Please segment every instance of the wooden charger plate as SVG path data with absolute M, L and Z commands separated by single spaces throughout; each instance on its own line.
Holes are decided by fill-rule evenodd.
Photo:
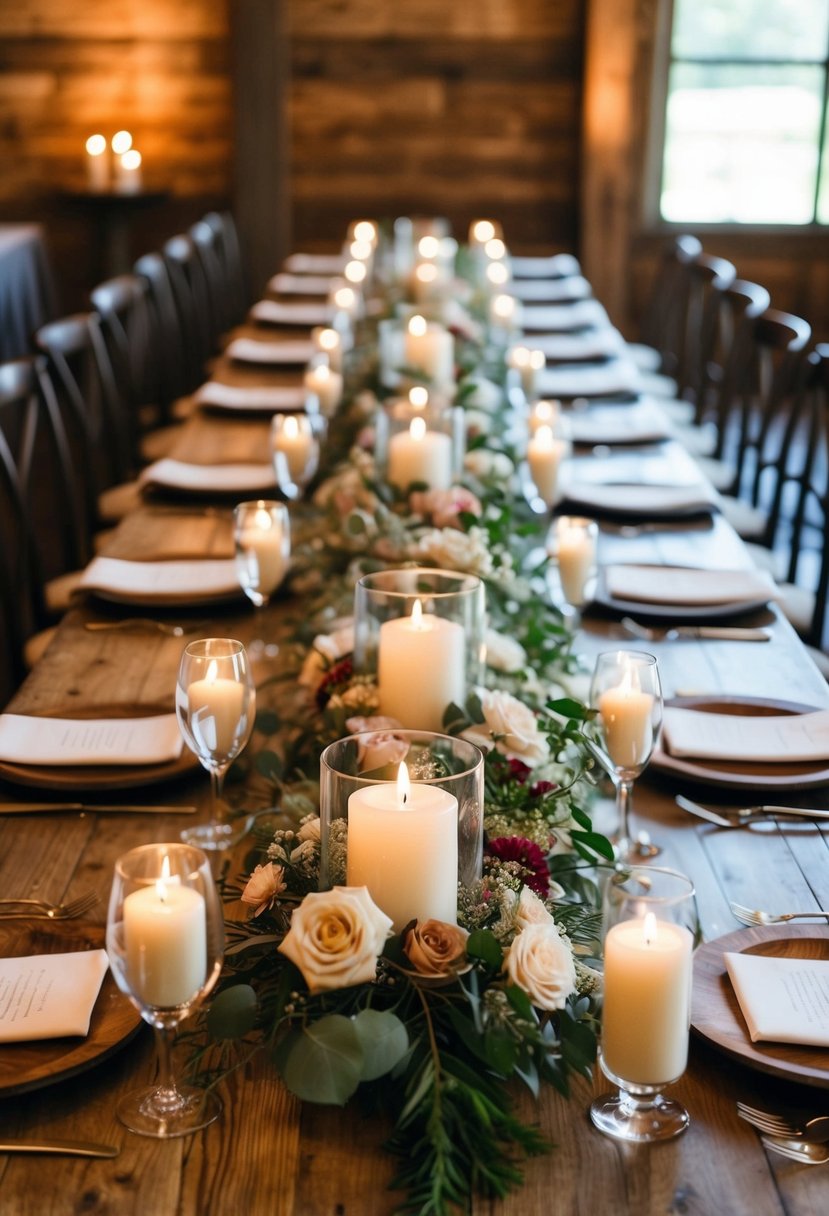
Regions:
M 763 1072 L 820 1088 L 829 1088 L 829 1048 L 759 1042 L 752 1042 L 727 972 L 723 954 L 727 952 L 755 954 L 774 957 L 829 960 L 829 929 L 818 925 L 784 926 L 761 926 L 741 929 L 702 946 L 695 952 L 691 1026 L 697 1035 L 742 1063 Z
M 80 1073 L 103 1061 L 120 1049 L 134 1037 L 142 1023 L 139 1013 L 118 988 L 109 970 L 104 978 L 91 1018 L 89 1034 L 84 1038 L 71 1037 L 30 1042 L 0 1044 L 0 1098 L 36 1089 Z M 102 926 L 75 921 L 19 921 L 0 922 L 0 956 L 15 957 L 96 949 L 103 947 L 105 931 Z
M 177 759 L 143 765 L 54 765 L 34 765 L 0 761 L 0 777 L 14 784 L 47 790 L 100 791 L 129 789 L 163 782 L 190 774 L 200 765 L 198 759 L 185 745 Z M 54 717 L 70 717 L 79 719 L 153 716 L 161 712 L 157 706 L 137 706 L 129 712 L 123 703 L 85 707 L 74 706 L 68 713 L 54 713 Z
M 682 777 L 700 784 L 729 789 L 772 789 L 805 790 L 829 784 L 829 760 L 772 762 L 767 763 L 671 756 L 660 744 L 654 751 L 650 764 L 657 771 Z M 666 705 L 713 713 L 740 716 L 748 720 L 758 717 L 815 712 L 816 706 L 783 700 L 743 697 L 715 696 L 688 696 L 668 699 Z

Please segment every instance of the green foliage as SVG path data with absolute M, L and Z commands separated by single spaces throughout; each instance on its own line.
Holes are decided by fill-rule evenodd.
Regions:
M 208 1010 L 206 1022 L 208 1034 L 214 1039 L 235 1039 L 244 1037 L 254 1026 L 258 1010 L 258 1001 L 255 990 L 248 984 L 238 984 L 225 989 L 216 996 Z

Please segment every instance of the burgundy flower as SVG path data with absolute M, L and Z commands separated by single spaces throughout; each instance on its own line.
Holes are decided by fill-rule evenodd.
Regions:
M 552 782 L 545 780 L 541 780 L 532 785 L 530 789 L 530 796 L 534 798 L 538 798 L 558 788 L 557 783 Z
M 519 784 L 525 784 L 532 771 L 530 767 L 520 760 L 515 758 L 510 758 L 507 762 L 507 767 L 508 779 L 514 781 Z
M 525 838 L 517 837 L 501 837 L 489 841 L 486 847 L 487 856 L 505 862 L 514 861 L 519 863 L 524 871 L 524 880 L 527 886 L 542 898 L 546 898 L 549 892 L 549 873 L 545 856 L 541 848 L 533 842 Z
M 354 672 L 352 659 L 350 657 L 341 660 L 334 664 L 325 674 L 316 692 L 316 698 L 319 708 L 323 709 L 332 695 L 341 687 L 347 686 L 351 680 Z

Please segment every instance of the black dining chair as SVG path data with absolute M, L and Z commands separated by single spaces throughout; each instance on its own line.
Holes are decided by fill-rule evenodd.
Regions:
M 629 345 L 630 354 L 640 372 L 644 392 L 656 392 L 660 397 L 677 398 L 680 386 L 678 378 L 685 363 L 691 288 L 690 267 L 703 252 L 699 239 L 689 234 L 680 234 L 671 240 L 663 255 L 653 283 L 642 321 L 639 341 Z M 675 412 L 687 421 L 691 419 L 692 409 Z
M 134 263 L 133 272 L 147 283 L 150 336 L 150 347 L 153 352 L 154 392 L 160 408 L 162 424 L 171 422 L 179 413 L 178 404 L 196 387 L 200 380 L 192 369 L 188 350 L 187 339 L 176 303 L 167 262 L 160 253 L 152 252 L 142 256 Z
M 192 392 L 204 379 L 207 362 L 215 352 L 218 336 L 211 316 L 209 292 L 201 257 L 191 235 L 179 234 L 165 242 L 162 251 L 167 266 L 174 299 L 184 340 L 187 371 L 187 391 Z
M 218 240 L 218 248 L 223 273 L 225 292 L 229 307 L 230 324 L 238 323 L 243 319 L 251 302 L 247 287 L 237 226 L 231 213 L 211 211 L 203 217 L 203 221 L 215 234 Z
M 211 343 L 214 347 L 222 344 L 223 337 L 233 324 L 238 322 L 243 318 L 233 315 L 231 301 L 228 295 L 224 265 L 221 253 L 219 236 L 213 228 L 201 219 L 190 227 L 189 234 L 201 263 L 202 271 L 207 294 L 207 308 Z

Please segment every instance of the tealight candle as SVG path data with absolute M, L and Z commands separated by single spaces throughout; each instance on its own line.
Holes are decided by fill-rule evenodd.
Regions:
M 454 379 L 454 340 L 452 334 L 441 325 L 427 322 L 425 318 L 419 314 L 410 318 L 404 335 L 404 359 L 406 367 L 416 370 L 424 375 L 431 382 L 443 385 L 452 383 Z
M 622 770 L 634 770 L 646 763 L 653 746 L 654 734 L 652 718 L 654 699 L 652 695 L 641 690 L 637 669 L 629 660 L 625 663 L 621 681 L 617 686 L 603 692 L 597 701 L 602 723 L 606 750 L 612 761 Z
M 127 895 L 123 904 L 123 924 L 126 968 L 131 990 L 138 999 L 148 1007 L 169 1008 L 190 1002 L 205 984 L 207 973 L 206 901 L 200 892 L 169 877 L 169 864 L 165 856 L 166 872 L 154 885 L 136 890 Z
M 391 436 L 388 446 L 386 477 L 389 483 L 405 494 L 412 483 L 423 484 L 430 489 L 447 490 L 452 482 L 452 445 L 450 436 L 445 433 L 427 429 L 425 417 L 413 417 L 408 430 L 399 432 Z
M 311 339 L 315 349 L 326 355 L 330 367 L 337 372 L 342 372 L 343 342 L 341 333 L 333 327 L 314 327 L 311 333 Z
M 308 367 L 304 375 L 304 386 L 318 398 L 322 413 L 329 417 L 335 412 L 341 400 L 343 388 L 343 376 L 326 363 L 320 363 Z
M 602 1022 L 602 1058 L 610 1073 L 630 1084 L 655 1085 L 667 1084 L 681 1076 L 686 1067 L 689 1030 L 693 938 L 687 927 L 657 919 L 650 911 L 644 917 L 615 924 L 606 934 L 604 950 L 604 1000 Z
M 595 567 L 597 540 L 597 527 L 595 521 L 579 517 L 563 516 L 556 521 L 555 532 L 555 551 L 563 593 L 568 604 L 579 607 L 584 604 L 587 584 Z
M 539 497 L 548 507 L 553 505 L 557 497 L 560 466 L 568 450 L 568 444 L 563 440 L 555 438 L 551 426 L 540 426 L 528 442 L 527 459 L 532 479 Z
M 109 185 L 109 163 L 107 142 L 103 134 L 94 134 L 88 138 L 85 145 L 87 156 L 87 180 L 89 189 L 95 191 L 106 191 Z
M 465 666 L 466 634 L 462 624 L 423 611 L 420 600 L 415 600 L 411 615 L 386 621 L 380 626 L 378 648 L 378 685 L 381 714 L 394 718 L 408 729 L 442 731 L 444 713 L 450 703 L 463 704 L 465 697 Z
M 187 688 L 188 716 L 192 733 L 204 740 L 206 751 L 220 759 L 233 753 L 242 723 L 246 689 L 243 684 L 235 680 L 219 677 L 216 660 L 211 660 L 204 679 L 192 682 Z
M 386 782 L 356 790 L 348 799 L 347 882 L 349 886 L 366 886 L 374 902 L 392 919 L 395 931 L 400 932 L 410 920 L 432 918 L 455 924 L 457 915 L 458 851 L 458 805 L 456 797 L 439 787 L 410 781 L 404 763 L 396 783 Z

